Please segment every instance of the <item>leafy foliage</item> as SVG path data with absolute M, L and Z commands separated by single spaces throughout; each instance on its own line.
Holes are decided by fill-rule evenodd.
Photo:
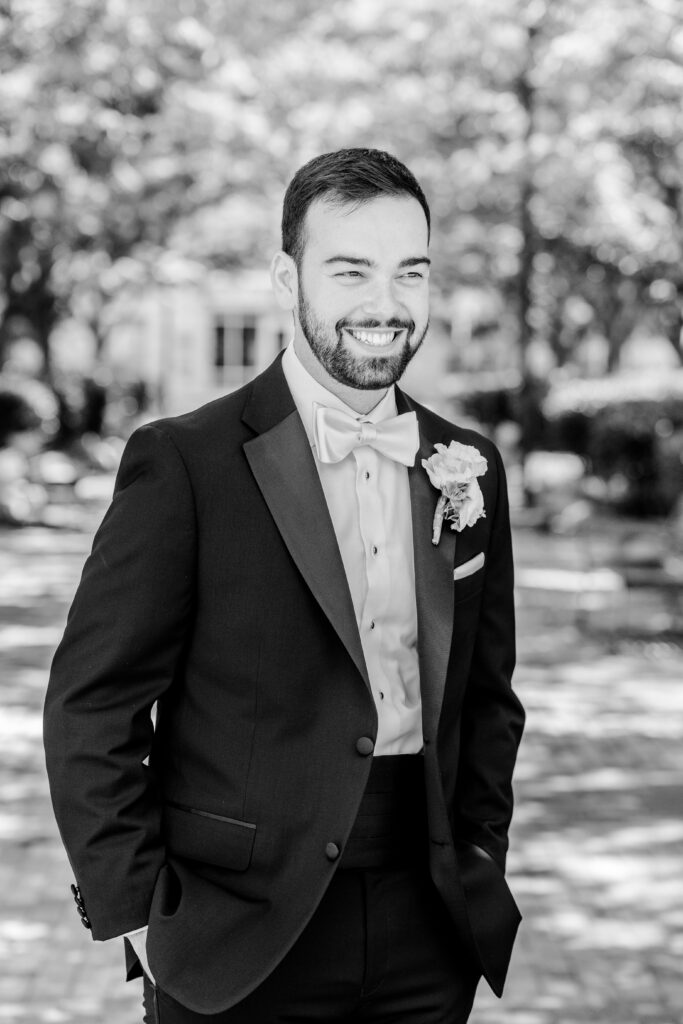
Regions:
M 0 150 L 0 293 L 5 321 L 24 316 L 44 345 L 59 318 L 73 312 L 101 336 L 106 329 L 103 310 L 122 284 L 161 274 L 177 254 L 221 266 L 262 263 L 277 241 L 278 210 L 286 180 L 303 161 L 323 150 L 349 145 L 374 145 L 396 151 L 424 182 L 433 207 L 436 285 L 445 295 L 462 286 L 492 288 L 516 314 L 521 348 L 540 336 L 563 364 L 587 330 L 598 330 L 609 339 L 612 362 L 634 325 L 647 317 L 651 329 L 667 336 L 679 357 L 683 301 L 683 124 L 679 107 L 683 76 L 683 14 L 677 0 L 566 0 L 561 4 L 522 0 L 351 0 L 322 6 L 309 0 L 172 0 L 141 5 L 131 0 L 56 0 L 49 6 L 33 0 L 17 0 L 1 19 L 0 116 L 6 137 Z

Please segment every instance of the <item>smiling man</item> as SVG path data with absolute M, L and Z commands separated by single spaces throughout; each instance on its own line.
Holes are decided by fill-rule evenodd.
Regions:
M 130 978 L 144 973 L 146 1020 L 169 1024 L 279 1024 L 311 1021 L 458 1024 L 467 1020 L 481 974 L 500 995 L 520 917 L 503 877 L 512 807 L 512 774 L 524 716 L 510 685 L 514 658 L 511 546 L 504 472 L 493 444 L 426 411 L 395 386 L 427 334 L 430 216 L 423 190 L 405 166 L 384 151 L 351 149 L 318 156 L 296 174 L 284 197 L 282 250 L 272 260 L 272 281 L 279 305 L 293 313 L 293 340 L 282 356 L 245 388 L 187 415 L 147 425 L 130 438 L 119 472 L 113 502 L 98 532 L 52 670 L 45 711 L 45 746 L 55 811 L 77 880 L 73 890 L 80 917 L 97 940 L 126 935 Z
M 323 197 L 312 202 L 308 209 L 305 227 L 305 249 L 297 239 L 288 239 L 288 232 L 298 230 L 285 219 L 283 231 L 285 251 L 277 254 L 273 262 L 274 289 L 283 305 L 297 309 L 297 328 L 294 341 L 297 354 L 311 374 L 331 390 L 346 387 L 340 395 L 352 408 L 365 412 L 377 404 L 377 391 L 398 381 L 424 339 L 428 324 L 428 255 L 429 230 L 426 205 L 409 195 L 378 195 L 372 204 L 351 205 Z M 295 178 L 289 192 L 298 186 Z

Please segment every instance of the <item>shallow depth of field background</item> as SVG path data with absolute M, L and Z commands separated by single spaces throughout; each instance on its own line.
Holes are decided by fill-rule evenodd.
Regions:
M 679 1024 L 683 1019 L 683 825 L 680 795 L 683 743 L 683 13 L 678 0 L 353 0 L 322 5 L 309 0 L 51 0 L 14 0 L 0 14 L 0 1023 L 139 1021 L 139 983 L 125 985 L 120 944 L 93 944 L 80 925 L 67 888 L 72 878 L 51 815 L 42 758 L 40 716 L 49 667 L 93 532 L 106 506 L 125 439 L 142 422 L 192 407 L 247 382 L 288 343 L 290 326 L 270 298 L 266 267 L 277 244 L 283 189 L 298 166 L 320 152 L 347 146 L 388 148 L 412 167 L 432 206 L 433 312 L 429 338 L 407 374 L 406 387 L 427 405 L 498 440 L 508 470 L 517 562 L 519 665 L 514 683 L 529 713 L 520 759 L 508 875 L 525 917 L 505 996 L 499 1004 L 482 986 L 472 1024 Z

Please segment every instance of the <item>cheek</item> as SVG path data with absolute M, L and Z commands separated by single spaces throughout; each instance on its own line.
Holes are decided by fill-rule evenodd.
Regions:
M 348 315 L 349 311 L 353 306 L 350 296 L 340 295 L 338 290 L 326 283 L 322 283 L 312 290 L 306 290 L 305 295 L 309 308 L 313 311 L 319 320 L 330 323 L 334 323 L 342 317 Z

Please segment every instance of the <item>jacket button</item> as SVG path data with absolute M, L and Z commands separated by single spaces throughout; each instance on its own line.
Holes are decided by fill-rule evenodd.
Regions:
M 81 918 L 81 922 L 82 924 L 85 928 L 90 930 L 92 927 L 91 923 L 89 920 L 86 916 L 82 916 Z
M 325 853 L 328 859 L 332 861 L 336 860 L 340 854 L 340 849 L 338 845 L 333 842 L 326 844 Z
M 374 752 L 374 741 L 369 737 L 363 736 L 356 741 L 356 749 L 359 754 L 363 756 L 368 756 Z

